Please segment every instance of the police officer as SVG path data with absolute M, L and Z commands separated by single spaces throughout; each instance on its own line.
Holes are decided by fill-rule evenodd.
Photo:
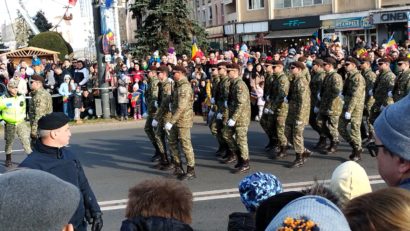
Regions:
M 18 81 L 11 79 L 7 86 L 9 96 L 3 95 L 0 99 L 0 105 L 1 117 L 5 124 L 5 141 L 6 139 L 5 150 L 6 155 L 5 166 L 8 167 L 12 167 L 11 157 L 12 151 L 12 147 L 16 134 L 22 143 L 24 150 L 26 154 L 30 154 L 32 151 L 30 145 L 30 130 L 25 122 L 26 112 L 26 101 L 24 95 L 20 95 L 17 93 L 18 85 Z
M 329 57 L 324 60 L 324 68 L 326 72 L 326 76 L 323 82 L 320 94 L 317 96 L 320 101 L 319 112 L 319 116 L 318 120 L 320 120 L 322 124 L 322 132 L 321 136 L 325 136 L 330 139 L 331 142 L 329 147 L 325 150 L 321 151 L 325 154 L 335 153 L 339 142 L 339 135 L 338 131 L 339 117 L 341 113 L 342 109 L 343 102 L 341 98 L 343 87 L 343 78 L 339 75 L 335 69 L 337 65 L 336 59 Z
M 82 195 L 79 206 L 71 219 L 69 223 L 73 225 L 76 231 L 87 231 L 87 222 L 92 225 L 91 231 L 100 231 L 103 225 L 102 214 L 96 198 L 89 184 L 79 159 L 66 147 L 69 143 L 71 134 L 69 124 L 68 126 L 69 119 L 63 112 L 54 112 L 44 116 L 38 121 L 39 137 L 35 142 L 34 147 L 34 151 L 18 166 L 25 168 L 38 169 L 52 174 L 67 182 L 71 183 L 79 189 Z
M 370 95 L 373 95 L 375 99 L 375 102 L 371 110 L 370 121 L 373 124 L 376 119 L 381 112 L 387 106 L 394 103 L 392 91 L 393 91 L 396 77 L 394 73 L 390 70 L 390 62 L 391 62 L 389 58 L 383 58 L 378 60 L 378 64 L 380 72 L 375 82 L 373 90 L 371 90 Z
M 170 163 L 172 158 L 168 158 L 166 150 L 166 138 L 167 140 L 166 132 L 164 128 L 165 124 L 170 120 L 172 114 L 170 108 L 171 98 L 173 86 L 174 84 L 172 80 L 168 79 L 168 73 L 169 69 L 165 66 L 160 66 L 157 71 L 159 81 L 158 86 L 159 90 L 158 103 L 158 109 L 156 114 L 151 124 L 155 130 L 156 134 L 159 138 L 158 145 L 164 147 L 165 161 L 160 162 L 162 166 L 160 166 L 159 170 L 169 170 L 173 168 L 173 165 Z M 152 67 L 149 72 L 155 72 L 156 68 Z
M 195 166 L 195 157 L 192 146 L 190 129 L 193 125 L 193 91 L 189 82 L 186 76 L 186 68 L 179 66 L 175 66 L 173 70 L 175 85 L 172 93 L 170 107 L 172 115 L 168 122 L 164 126 L 165 130 L 169 132 L 168 143 L 169 141 L 169 148 L 174 159 L 175 171 L 174 172 L 179 180 L 190 180 L 196 177 L 194 168 Z M 187 171 L 185 172 L 182 166 L 181 154 L 178 145 L 179 143 L 185 156 L 187 163 Z
M 238 160 L 233 173 L 241 173 L 249 171 L 250 167 L 249 162 L 249 153 L 247 135 L 250 122 L 251 113 L 250 102 L 250 96 L 248 88 L 246 84 L 239 75 L 240 71 L 240 66 L 237 64 L 231 64 L 227 66 L 229 78 L 231 83 L 228 98 L 228 107 L 229 111 L 227 125 L 223 131 L 223 135 L 228 144 L 229 148 L 236 154 Z
M 312 64 L 313 64 L 312 69 L 313 76 L 310 82 L 311 100 L 311 107 L 309 119 L 309 123 L 313 130 L 319 134 L 319 141 L 314 148 L 320 150 L 326 147 L 326 136 L 321 136 L 322 125 L 317 119 L 319 111 L 319 106 L 320 102 L 317 96 L 320 94 L 324 78 L 325 78 L 326 74 L 323 68 L 324 63 L 322 59 L 315 59 Z
M 148 85 L 145 93 L 147 108 L 147 114 L 148 114 L 145 125 L 144 130 L 153 145 L 155 149 L 155 154 L 152 158 L 152 161 L 156 161 L 159 156 L 160 160 L 159 164 L 155 165 L 154 168 L 161 168 L 161 166 L 168 164 L 168 159 L 167 159 L 165 147 L 160 138 L 155 132 L 152 123 L 157 112 L 158 108 L 159 85 L 159 81 L 157 77 L 157 71 L 156 67 L 152 66 L 148 73 Z
M 410 91 L 410 67 L 409 69 L 410 59 L 407 57 L 399 57 L 397 65 L 400 72 L 395 82 L 394 88 L 392 93 L 394 102 L 396 102 L 405 97 Z
M 304 142 L 303 135 L 305 126 L 309 123 L 310 105 L 310 92 L 309 83 L 306 78 L 305 72 L 303 70 L 306 68 L 304 64 L 298 61 L 290 64 L 290 72 L 293 76 L 293 80 L 290 84 L 289 95 L 284 99 L 289 101 L 289 111 L 286 123 L 286 135 L 288 139 L 292 140 L 293 145 L 296 153 L 296 158 L 290 167 L 301 167 L 309 156 L 313 153 L 304 147 Z
M 343 110 L 340 118 L 339 125 L 338 129 L 341 136 L 349 143 L 353 150 L 351 155 L 349 157 L 350 160 L 357 161 L 361 159 L 362 147 L 362 142 L 360 130 L 360 127 L 362 120 L 365 98 L 365 80 L 357 68 L 360 66 L 360 62 L 356 59 L 350 56 L 345 62 L 345 68 L 347 72 L 342 95 L 344 100 Z M 351 128 L 349 132 L 348 128 L 349 123 Z
M 52 99 L 50 93 L 43 88 L 44 78 L 38 75 L 33 75 L 30 80 L 30 86 L 32 90 L 31 95 L 32 98 L 29 102 L 29 117 L 31 128 L 31 135 L 32 140 L 36 140 L 38 138 L 37 129 L 37 123 L 39 119 L 43 116 L 52 112 L 53 111 L 52 104 Z
M 361 136 L 365 138 L 367 134 L 367 137 L 366 144 L 374 139 L 374 131 L 373 126 L 370 122 L 369 117 L 370 119 L 370 112 L 375 100 L 374 101 L 373 93 L 372 93 L 377 77 L 377 76 L 372 70 L 372 59 L 368 57 L 367 57 L 362 60 L 361 65 L 362 76 L 364 77 L 366 85 L 366 89 L 365 92 L 366 94 L 365 99 L 365 103 L 363 113 L 363 119 L 361 127 Z M 372 95 L 369 94 L 371 93 Z

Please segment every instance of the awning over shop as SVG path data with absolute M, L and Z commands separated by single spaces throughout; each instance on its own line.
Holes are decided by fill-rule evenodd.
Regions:
M 318 31 L 318 28 L 308 28 L 306 29 L 287 30 L 275 31 L 270 31 L 269 34 L 264 37 L 265 39 L 282 38 L 299 37 L 303 37 L 312 36 L 313 34 L 314 33 Z

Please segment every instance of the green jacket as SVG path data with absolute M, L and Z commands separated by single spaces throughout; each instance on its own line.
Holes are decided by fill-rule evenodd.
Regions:
M 43 88 L 42 88 L 35 91 L 31 92 L 32 99 L 30 100 L 29 107 L 29 115 L 31 127 L 31 132 L 33 135 L 37 134 L 38 120 L 43 116 L 47 114 L 52 113 L 53 110 L 52 105 L 52 99 L 50 93 Z
M 374 93 L 375 103 L 378 107 L 383 106 L 381 105 L 386 106 L 393 103 L 393 98 L 388 96 L 388 92 L 391 91 L 393 92 L 396 77 L 392 71 L 389 70 L 387 71 L 380 72 L 380 73 L 374 85 L 374 89 L 373 91 Z
M 288 95 L 289 91 L 290 82 L 288 78 L 284 72 L 280 73 L 274 74 L 274 78 L 270 90 L 271 94 L 270 98 L 271 98 L 270 102 L 271 106 L 270 108 L 272 109 L 275 115 L 280 116 L 287 116 L 288 112 L 288 104 L 284 102 L 285 98 Z
M 293 125 L 297 121 L 299 121 L 306 125 L 308 124 L 310 112 L 310 107 L 311 101 L 310 97 L 311 93 L 310 91 L 309 84 L 303 72 L 299 75 L 294 77 L 294 79 L 290 85 L 289 93 L 288 97 L 289 105 L 288 121 L 290 121 Z
M 194 100 L 193 91 L 190 82 L 185 77 L 175 82 L 175 86 L 171 98 L 171 110 L 172 114 L 171 118 L 169 122 L 176 125 L 178 127 L 193 127 L 193 104 Z
M 154 106 L 156 101 L 159 107 L 158 97 L 159 93 L 159 88 L 158 86 L 159 82 L 158 78 L 154 77 L 153 78 L 149 78 L 148 82 L 148 86 L 146 91 L 145 94 L 148 112 L 149 115 L 155 115 L 157 111 L 158 108 Z
M 341 76 L 334 70 L 327 73 L 322 85 L 321 92 L 320 110 L 320 114 L 324 115 L 335 116 L 339 116 L 342 111 L 343 102 L 340 96 L 343 90 L 343 80 Z
M 397 78 L 395 82 L 395 84 L 393 92 L 393 96 L 394 102 L 396 102 L 405 97 L 410 91 L 410 69 L 400 73 Z
M 158 107 L 159 107 L 155 116 L 155 119 L 160 122 L 164 123 L 168 122 L 171 117 L 170 105 L 173 86 L 173 82 L 167 79 L 164 81 L 159 81 L 158 86 L 159 95 L 158 96 Z
M 231 80 L 231 85 L 228 98 L 229 118 L 235 121 L 235 127 L 245 127 L 249 126 L 250 122 L 251 113 L 250 100 L 250 95 L 249 90 L 247 86 L 243 80 L 239 77 Z
M 4 96 L 0 98 L 0 106 L 1 116 L 3 120 L 7 123 L 16 125 L 24 121 L 24 120 L 26 116 L 26 101 L 24 96 L 20 95 L 13 97 L 12 96 L 8 97 Z
M 347 73 L 347 77 L 344 82 L 343 94 L 344 98 L 344 111 L 351 113 L 352 116 L 358 116 L 356 117 L 362 116 L 364 107 L 365 99 L 365 92 L 366 84 L 364 78 L 358 70 Z

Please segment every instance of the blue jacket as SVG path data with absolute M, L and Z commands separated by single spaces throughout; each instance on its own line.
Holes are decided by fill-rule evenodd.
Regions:
M 67 182 L 68 182 L 78 187 L 82 195 L 79 206 L 70 221 L 70 223 L 75 227 L 83 226 L 85 224 L 84 219 L 87 215 L 92 217 L 97 213 L 101 213 L 101 211 L 95 196 L 88 182 L 80 162 L 74 153 L 70 152 L 67 148 L 56 148 L 43 145 L 40 140 L 37 140 L 33 151 L 18 167 L 22 167 L 41 170 L 52 174 Z

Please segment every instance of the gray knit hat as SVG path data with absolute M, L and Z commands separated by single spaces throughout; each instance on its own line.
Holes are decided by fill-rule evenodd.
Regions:
M 374 126 L 375 132 L 377 136 L 381 141 L 384 146 L 393 154 L 397 155 L 406 160 L 410 160 L 410 95 L 407 96 L 393 104 L 384 109 L 375 121 Z
M 308 220 L 315 228 L 312 227 L 312 230 L 329 231 L 349 231 L 351 230 L 347 221 L 340 209 L 328 199 L 318 196 L 309 195 L 311 196 L 305 196 L 294 200 L 285 206 L 273 219 L 266 229 L 268 231 L 276 231 L 278 228 L 296 225 L 291 221 L 302 220 L 305 226 Z M 291 230 L 297 230 L 296 228 Z
M 5 231 L 19 231 L 23 230 L 28 231 L 61 231 L 64 226 L 68 224 L 79 204 L 80 200 L 80 192 L 75 186 L 62 180 L 55 176 L 43 171 L 28 169 L 19 169 L 14 171 L 8 172 L 0 176 L 0 230 Z

